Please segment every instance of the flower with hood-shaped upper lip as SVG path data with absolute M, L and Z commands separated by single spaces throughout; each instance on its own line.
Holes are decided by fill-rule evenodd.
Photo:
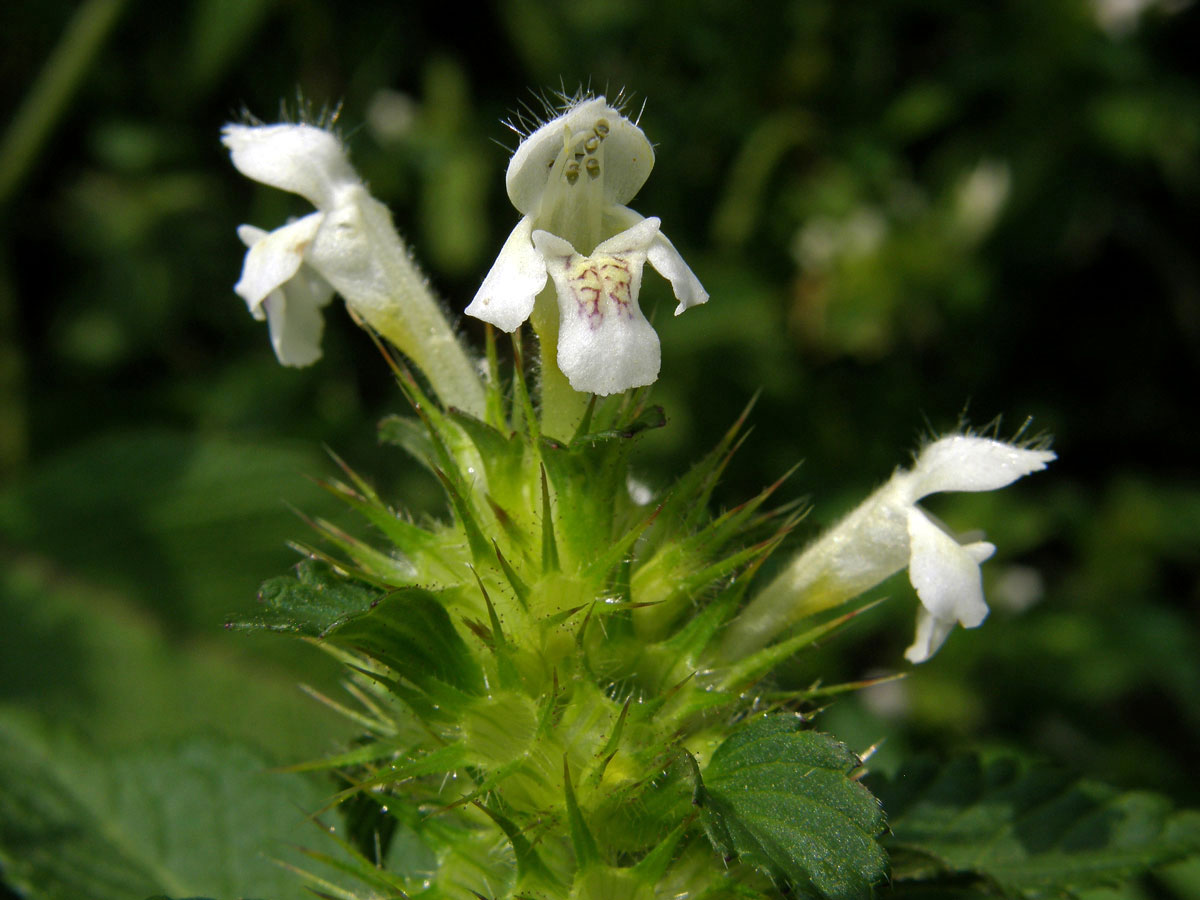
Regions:
M 989 612 L 983 594 L 980 564 L 992 556 L 996 547 L 985 541 L 960 542 L 917 504 L 926 496 L 944 492 L 979 492 L 999 489 L 1043 468 L 1057 456 L 1048 450 L 1023 447 L 975 435 L 959 434 L 942 437 L 923 448 L 911 470 L 897 470 L 884 485 L 807 548 L 730 623 L 722 652 L 735 658 L 758 648 L 799 618 L 840 604 L 863 593 L 905 567 L 920 601 L 915 639 L 904 655 L 914 664 L 927 660 L 937 651 L 957 623 L 969 629 L 981 625 Z
M 1026 475 L 1042 470 L 1057 456 L 1050 450 L 1025 448 L 973 435 L 954 435 L 932 442 L 919 454 L 913 470 L 895 474 L 886 486 L 882 504 L 889 507 L 887 516 L 904 516 L 907 536 L 909 578 L 920 600 L 915 639 L 905 653 L 906 659 L 917 664 L 930 658 L 942 645 L 956 623 L 970 629 L 981 625 L 989 611 L 984 599 L 980 564 L 995 554 L 995 546 L 983 540 L 962 544 L 917 504 L 921 499 L 934 493 L 990 491 L 1005 487 Z
M 606 395 L 654 382 L 661 362 L 658 337 L 641 312 L 638 301 L 642 269 L 646 261 L 670 282 L 678 303 L 676 314 L 708 300 L 708 294 L 670 241 L 660 231 L 658 218 L 646 218 L 625 206 L 644 184 L 654 164 L 653 149 L 641 129 L 601 96 L 581 101 L 525 137 L 511 159 L 506 176 L 507 193 L 522 215 L 466 312 L 511 333 L 532 314 L 537 296 L 552 278 L 559 308 L 558 365 L 574 390 Z
M 484 388 L 474 362 L 458 338 L 396 230 L 387 207 L 371 195 L 353 169 L 341 141 L 328 130 L 308 124 L 226 125 L 221 136 L 237 169 L 252 180 L 302 196 L 317 210 L 270 232 L 244 225 L 238 231 L 248 249 L 236 290 L 257 318 L 267 318 L 275 351 L 281 363 L 297 367 L 311 363 L 321 356 L 322 312 L 334 292 L 342 297 L 356 320 L 388 340 L 424 373 L 442 401 L 477 416 L 484 414 Z
M 320 357 L 323 326 L 321 308 L 329 303 L 335 290 L 312 263 L 310 250 L 331 211 L 348 202 L 348 194 L 362 186 L 336 136 L 325 130 L 305 123 L 256 126 L 230 124 L 224 127 L 221 140 L 230 151 L 235 168 L 253 180 L 302 196 L 318 210 L 270 232 L 246 224 L 237 233 L 248 248 L 241 276 L 234 288 L 257 320 L 267 319 L 273 347 L 280 362 L 288 366 L 308 366 Z

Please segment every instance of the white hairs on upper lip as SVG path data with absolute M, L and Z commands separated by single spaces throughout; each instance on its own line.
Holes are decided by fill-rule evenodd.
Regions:
M 982 426 L 977 427 L 969 425 L 964 408 L 955 427 L 948 433 L 934 429 L 928 421 L 924 431 L 919 437 L 917 448 L 911 453 L 914 463 L 926 447 L 940 439 L 956 435 L 975 438 L 984 438 L 1007 444 L 1022 450 L 1041 451 L 1052 450 L 1053 436 L 1043 430 L 1026 436 L 1032 427 L 1033 421 L 1032 417 L 1027 417 L 1017 430 L 1009 438 L 1001 437 L 1002 416 L 997 416 Z
M 552 120 L 568 113 L 574 108 L 599 96 L 593 89 L 590 82 L 581 85 L 573 92 L 568 93 L 564 85 L 552 91 L 529 89 L 533 102 L 541 106 L 540 112 L 527 100 L 518 100 L 518 105 L 502 123 L 522 141 Z M 634 98 L 622 87 L 606 102 L 619 113 L 627 118 L 626 110 Z M 637 125 L 645 108 L 645 99 L 632 122 Z M 511 153 L 515 153 L 516 147 L 509 147 L 499 140 L 493 140 Z
M 342 100 L 331 106 L 327 102 L 318 108 L 297 89 L 294 105 L 290 107 L 287 101 L 281 101 L 275 122 L 269 123 L 257 116 L 244 104 L 231 119 L 237 124 L 253 127 L 263 127 L 271 124 L 310 125 L 333 134 L 341 140 L 344 138 L 336 127 L 343 107 Z

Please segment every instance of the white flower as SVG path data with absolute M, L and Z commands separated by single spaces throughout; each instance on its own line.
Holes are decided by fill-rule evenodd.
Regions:
M 336 136 L 315 126 L 286 124 L 267 126 L 226 125 L 221 140 L 230 151 L 234 165 L 243 174 L 259 182 L 301 195 L 319 210 L 268 233 L 253 226 L 242 226 L 237 233 L 248 248 L 242 274 L 234 289 L 244 299 L 255 318 L 267 320 L 278 361 L 287 366 L 305 366 L 319 359 L 323 324 L 320 309 L 332 299 L 333 287 L 310 263 L 311 249 L 331 211 L 352 202 L 352 195 L 362 187 Z
M 989 612 L 983 596 L 980 564 L 994 554 L 995 546 L 983 540 L 962 544 L 917 504 L 925 497 L 940 492 L 973 492 L 999 489 L 1028 474 L 1041 470 L 1056 457 L 1052 451 L 1025 448 L 973 435 L 954 435 L 941 438 L 922 449 L 912 470 L 898 470 L 882 487 L 806 550 L 731 623 L 724 652 L 742 654 L 758 647 L 800 617 L 832 607 L 864 592 L 906 566 L 920 602 L 915 639 L 904 655 L 914 663 L 924 662 L 936 652 L 956 624 L 969 628 L 980 626 Z
M 466 312 L 511 333 L 531 315 L 538 295 L 552 278 L 559 306 L 558 365 L 576 391 L 609 394 L 654 382 L 659 371 L 659 339 L 637 306 L 642 267 L 646 261 L 671 282 L 678 303 L 676 314 L 708 300 L 708 294 L 669 240 L 659 230 L 659 219 L 644 217 L 625 206 L 645 182 L 654 164 L 653 150 L 642 131 L 602 97 L 582 101 L 523 140 L 509 164 L 506 179 L 507 194 L 522 215 Z
M 248 248 L 240 281 L 234 286 L 257 319 L 267 318 L 279 362 L 292 366 L 309 365 L 321 356 L 322 309 L 336 291 L 360 321 L 392 343 L 427 377 L 443 403 L 481 417 L 485 410 L 484 389 L 473 361 L 459 340 L 393 225 L 389 210 L 368 192 L 352 168 L 341 142 L 327 130 L 306 124 L 283 124 L 264 126 L 226 125 L 221 136 L 238 171 L 256 181 L 303 196 L 317 211 L 268 233 L 252 226 L 242 226 L 238 233 Z
M 956 623 L 968 628 L 980 626 L 989 612 L 983 596 L 980 564 L 994 554 L 995 546 L 983 540 L 962 545 L 915 504 L 927 495 L 944 492 L 976 492 L 1000 489 L 1024 476 L 1044 469 L 1056 456 L 1052 451 L 1028 449 L 976 436 L 954 434 L 928 445 L 920 454 L 912 472 L 898 472 L 884 488 L 889 494 L 882 501 L 904 511 L 909 546 L 908 575 L 922 605 L 918 611 L 916 637 L 904 656 L 915 664 L 929 659 L 940 647 Z

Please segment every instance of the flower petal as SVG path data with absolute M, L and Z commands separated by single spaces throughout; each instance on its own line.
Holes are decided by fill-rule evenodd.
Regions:
M 670 282 L 673 292 L 679 302 L 674 315 L 680 315 L 685 309 L 708 302 L 709 297 L 699 280 L 686 263 L 672 243 L 660 232 L 656 237 L 648 252 L 648 260 L 655 270 Z
M 527 216 L 520 220 L 504 244 L 495 262 L 472 301 L 465 309 L 466 314 L 490 323 L 510 333 L 526 320 L 532 311 L 536 297 L 544 287 L 547 280 L 546 264 L 541 253 L 535 248 L 532 237 L 533 220 Z
M 680 315 L 685 309 L 708 302 L 709 295 L 672 243 L 659 231 L 650 247 L 647 258 L 652 267 L 671 283 L 673 292 L 679 302 L 674 315 Z M 606 211 L 609 221 L 615 221 L 627 230 L 645 219 L 641 214 L 627 207 L 619 206 Z
M 540 127 L 523 140 L 511 159 L 506 176 L 506 187 L 512 204 L 525 216 L 537 216 L 543 195 L 556 162 L 565 149 L 592 135 L 601 136 L 604 147 L 604 200 L 611 204 L 624 204 L 632 198 L 646 181 L 654 164 L 653 148 L 642 131 L 601 96 L 583 101 Z
M 248 126 L 229 124 L 222 129 L 222 141 L 231 152 L 233 164 L 242 174 L 261 183 L 303 196 L 319 209 L 333 206 L 333 195 L 339 187 L 359 184 L 358 179 L 339 140 L 329 132 L 311 125 L 284 124 L 265 126 Z
M 1026 449 L 1003 442 L 971 435 L 951 435 L 938 440 L 921 450 L 913 471 L 914 501 L 930 494 L 949 491 L 974 492 L 994 490 L 1008 485 L 1024 476 L 1043 469 L 1057 457 L 1052 451 Z
M 270 233 L 265 230 L 249 224 L 244 224 L 237 227 L 238 237 L 248 249 L 266 237 Z M 263 306 L 263 297 L 252 303 L 248 302 L 249 310 L 255 319 L 262 321 L 266 319 L 266 312 Z
M 322 356 L 321 341 L 323 330 L 323 317 L 321 309 L 332 300 L 333 288 L 309 268 L 305 267 L 282 288 L 271 293 L 264 302 L 272 344 L 279 362 L 286 366 L 301 367 L 313 363 Z
M 967 627 L 978 627 L 989 612 L 982 599 L 982 588 L 979 589 L 978 599 L 981 606 L 967 610 L 959 608 L 950 610 L 950 614 L 944 617 L 935 615 L 924 602 L 924 596 L 918 587 L 918 594 L 922 599 L 922 604 L 917 611 L 916 633 L 912 644 L 905 652 L 905 657 L 914 664 L 925 662 L 940 648 L 957 623 Z M 993 555 L 995 551 L 995 546 L 987 542 L 977 542 L 959 547 L 976 566 L 973 577 L 978 577 L 978 565 Z M 910 515 L 924 518 L 921 512 L 916 510 Z M 941 533 L 939 528 L 930 521 L 927 525 Z M 963 618 L 964 613 L 975 613 L 975 617 Z M 915 552 L 917 543 L 910 537 Z M 913 570 L 910 563 L 910 579 L 913 579 Z M 917 523 L 917 530 L 922 528 L 921 523 Z M 926 551 L 925 560 L 930 559 Z M 942 532 L 943 537 L 950 537 Z
M 597 245 L 591 256 L 606 255 L 640 255 L 642 263 L 659 235 L 660 221 L 657 217 L 641 218 L 630 227 Z
M 976 627 L 986 618 L 988 611 L 983 595 L 978 556 L 989 557 L 991 546 L 980 542 L 965 549 L 951 536 L 938 527 L 920 510 L 914 507 L 908 513 L 908 528 L 911 552 L 909 576 L 923 607 L 936 619 L 943 621 L 958 621 L 965 627 Z
M 905 650 L 905 658 L 915 664 L 923 663 L 933 656 L 945 641 L 956 624 L 953 619 L 943 620 L 936 618 L 923 608 L 919 608 L 917 614 L 916 632 L 913 643 Z
M 556 286 L 560 311 L 557 362 L 574 390 L 605 395 L 652 383 L 657 377 L 662 359 L 658 337 L 642 314 L 637 302 L 647 250 L 657 232 L 658 220 L 650 219 L 600 244 L 589 258 L 581 256 L 564 240 L 545 231 L 534 231 L 533 242 L 546 261 L 547 269 Z
M 258 308 L 265 298 L 294 277 L 302 265 L 306 249 L 312 241 L 325 215 L 318 211 L 269 233 L 251 226 L 242 226 L 238 231 L 239 236 L 248 247 L 241 276 L 233 290 L 243 298 L 256 318 L 263 318 Z

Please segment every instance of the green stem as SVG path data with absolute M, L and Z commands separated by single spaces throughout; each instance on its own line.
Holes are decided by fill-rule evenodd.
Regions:
M 5 202 L 24 176 L 115 22 L 125 0 L 88 0 L 78 8 L 58 44 L 46 62 L 0 143 L 0 205 Z

